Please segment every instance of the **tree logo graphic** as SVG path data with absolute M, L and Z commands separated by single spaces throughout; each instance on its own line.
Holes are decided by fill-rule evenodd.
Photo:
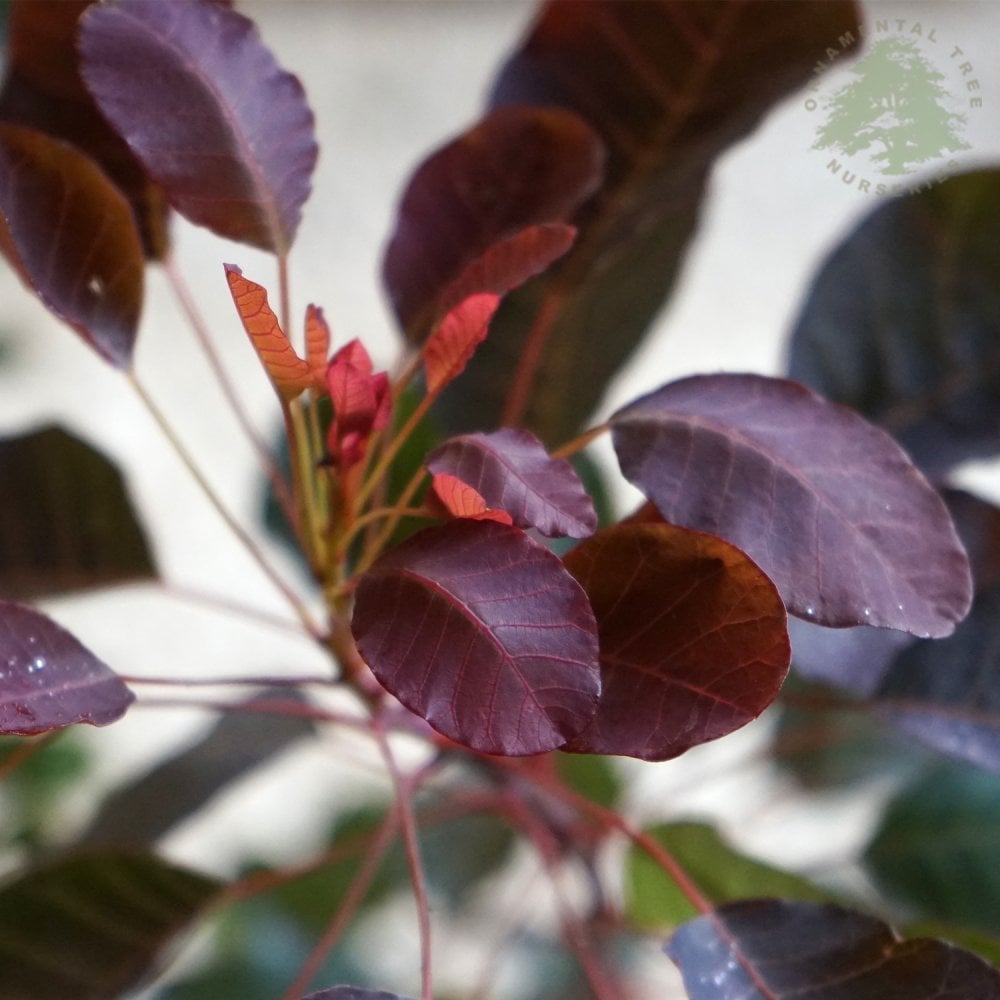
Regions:
M 878 41 L 851 69 L 854 79 L 832 94 L 825 102 L 828 113 L 826 122 L 818 127 L 814 149 L 831 148 L 848 156 L 870 150 L 871 166 L 884 175 L 905 175 L 920 164 L 969 147 L 960 134 L 966 123 L 965 117 L 950 110 L 946 105 L 951 97 L 941 84 L 945 77 L 921 54 L 914 40 L 891 36 Z

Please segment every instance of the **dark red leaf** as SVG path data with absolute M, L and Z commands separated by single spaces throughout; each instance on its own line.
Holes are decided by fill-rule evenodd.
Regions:
M 134 699 L 134 695 L 114 673 L 69 633 L 43 614 L 27 606 L 0 600 L 0 734 L 34 735 L 80 722 L 101 726 L 119 719 Z
M 19 600 L 152 578 L 157 575 L 152 555 L 118 469 L 107 457 L 58 427 L 48 427 L 16 438 L 0 439 L 0 594 Z
M 460 375 L 478 346 L 487 336 L 490 322 L 499 304 L 499 298 L 496 294 L 487 293 L 472 295 L 450 310 L 429 336 L 423 348 L 425 379 L 428 392 L 435 394 Z
M 815 280 L 791 341 L 789 372 L 835 401 L 851 405 L 896 436 L 921 467 L 935 479 L 966 459 L 996 455 L 1000 448 L 1000 366 L 997 359 L 996 317 L 1000 314 L 1000 244 L 995 235 L 1000 227 L 1000 170 L 992 169 L 946 178 L 921 191 L 880 204 L 828 257 Z
M 580 732 L 594 714 L 600 687 L 596 624 L 585 594 L 554 554 L 515 528 L 489 522 L 460 520 L 423 530 L 383 556 L 359 581 L 352 627 L 361 654 L 378 679 L 398 699 L 444 735 L 477 751 L 504 755 L 528 755 L 555 749 Z
M 448 429 L 453 432 L 518 423 L 552 445 L 574 436 L 601 400 L 610 379 L 642 339 L 673 287 L 700 212 L 707 180 L 716 158 L 732 143 L 752 130 L 774 104 L 814 78 L 818 61 L 831 43 L 846 53 L 860 38 L 860 13 L 852 3 L 828 1 L 694 3 L 683 0 L 588 0 L 546 3 L 521 46 L 501 72 L 490 104 L 560 107 L 577 113 L 597 132 L 608 148 L 607 180 L 569 221 L 580 228 L 574 247 L 555 266 L 508 297 L 494 324 L 494 334 L 446 398 Z M 496 148 L 496 170 L 515 160 L 506 149 Z
M 438 505 L 443 511 L 445 516 L 483 520 L 490 520 L 509 525 L 514 522 L 509 513 L 504 510 L 489 507 L 484 499 L 475 489 L 456 477 L 447 473 L 440 473 L 433 476 L 428 504 L 432 508 Z
M 887 925 L 870 916 L 833 905 L 772 900 L 753 900 L 728 904 L 681 926 L 664 949 L 681 969 L 690 1000 L 796 1000 L 807 997 L 819 1000 L 995 1000 L 1000 997 L 1000 972 L 975 955 L 942 941 L 930 939 L 899 940 Z
M 598 711 L 591 724 L 566 747 L 577 752 L 627 755 L 652 760 L 674 758 L 693 746 L 728 734 L 756 717 L 775 697 L 788 670 L 789 648 L 784 607 L 774 585 L 742 552 L 717 537 L 664 524 L 630 524 L 604 529 L 569 552 L 564 562 L 586 590 L 598 622 L 602 685 Z
M 152 182 L 122 137 L 111 127 L 96 105 L 80 76 L 76 37 L 81 16 L 92 0 L 17 0 L 10 4 L 7 26 L 7 73 L 0 98 L 0 120 L 32 127 L 69 143 L 91 157 L 128 199 L 137 219 L 146 254 L 158 259 L 167 249 L 167 205 L 162 193 Z
M 515 525 L 522 528 L 535 528 L 546 536 L 587 537 L 597 528 L 597 517 L 591 500 L 577 474 L 567 461 L 550 457 L 541 442 L 526 430 L 502 429 L 489 434 L 473 434 L 452 438 L 428 454 L 426 464 L 432 473 L 450 473 L 474 488 L 491 508 L 500 508 L 511 514 Z
M 403 195 L 396 227 L 383 260 L 383 277 L 399 321 L 412 341 L 422 341 L 436 321 L 470 292 L 489 291 L 501 293 L 538 272 L 566 249 L 568 230 L 563 227 L 521 231 L 544 224 L 565 222 L 600 183 L 603 163 L 602 146 L 587 126 L 572 113 L 523 107 L 501 110 L 433 154 L 416 170 Z
M 317 156 L 312 114 L 298 79 L 280 68 L 248 19 L 227 7 L 203 2 L 165 3 L 160 0 L 121 0 L 114 4 L 94 6 L 82 18 L 80 40 L 83 79 L 106 117 L 114 124 L 179 213 L 225 237 L 284 255 L 292 244 L 310 188 L 310 178 Z
M 0 246 L 25 281 L 53 313 L 70 325 L 106 359 L 118 368 L 129 368 L 142 305 L 144 256 L 134 216 L 125 198 L 88 157 L 60 141 L 29 128 L 0 124 Z
M 926 636 L 947 636 L 968 611 L 972 590 L 968 562 L 943 502 L 891 437 L 848 409 L 829 403 L 796 382 L 753 375 L 696 376 L 667 385 L 617 412 L 611 419 L 614 444 L 624 475 L 644 491 L 668 521 L 721 535 L 747 552 L 776 583 L 789 611 L 820 624 L 888 626 Z

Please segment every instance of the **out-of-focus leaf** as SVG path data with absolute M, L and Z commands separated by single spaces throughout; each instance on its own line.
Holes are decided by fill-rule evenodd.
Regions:
M 143 298 L 143 250 L 133 211 L 124 197 L 91 159 L 63 142 L 31 128 L 0 123 L 0 247 L 26 283 L 55 315 L 67 323 L 106 359 L 118 368 L 129 369 Z
M 896 628 L 924 636 L 947 636 L 968 611 L 973 590 L 968 561 L 944 503 L 890 436 L 847 408 L 831 404 L 796 382 L 758 375 L 693 376 L 667 385 L 620 410 L 611 419 L 614 444 L 624 475 L 642 489 L 668 521 L 720 535 L 746 551 L 775 582 L 790 612 L 817 623 L 832 626 L 866 625 Z
M 931 939 L 899 940 L 889 926 L 870 916 L 833 905 L 771 900 L 756 900 L 728 904 L 679 928 L 664 949 L 681 969 L 690 1000 L 789 1000 L 810 995 L 822 1000 L 996 1000 L 1000 995 L 1000 972 L 976 956 L 944 942 Z
M 930 769 L 889 803 L 880 825 L 864 855 L 864 865 L 877 882 L 909 915 L 947 921 L 996 935 L 1000 933 L 1000 777 L 962 764 L 949 763 Z
M 967 458 L 994 455 L 1000 450 L 1000 354 L 997 350 L 996 318 L 1000 313 L 1000 240 L 1000 170 L 982 170 L 948 179 L 880 206 L 828 257 L 814 283 L 795 330 L 790 351 L 789 374 L 808 383 L 832 399 L 849 404 L 892 432 L 927 473 L 937 477 Z
M 167 206 L 162 192 L 151 181 L 123 138 L 112 128 L 96 106 L 80 75 L 76 36 L 81 16 L 92 0 L 17 0 L 9 5 L 6 74 L 0 98 L 0 120 L 35 128 L 71 144 L 95 160 L 133 207 L 147 256 L 160 258 L 167 249 Z
M 45 615 L 29 607 L 0 600 L 0 734 L 34 735 L 83 721 L 98 726 L 110 724 L 122 716 L 134 699 L 134 695 L 108 667 L 68 632 Z
M 934 642 L 918 642 L 901 651 L 871 699 L 880 716 L 914 737 L 942 752 L 994 771 L 1000 771 L 1000 659 L 997 655 L 997 642 L 1000 637 L 1000 585 L 994 585 L 977 593 L 971 614 L 950 637 Z
M 3 971 L 0 993 L 7 1000 L 115 1000 L 154 972 L 158 956 L 171 939 L 193 921 L 216 896 L 221 885 L 214 880 L 147 855 L 105 854 L 72 856 L 29 871 L 0 886 L 0 961 Z
M 598 132 L 609 150 L 607 180 L 595 196 L 568 219 L 580 229 L 574 246 L 557 264 L 505 300 L 494 325 L 494 333 L 445 399 L 450 430 L 491 429 L 502 421 L 521 423 L 551 446 L 570 438 L 593 411 L 610 380 L 636 346 L 671 292 L 697 220 L 709 171 L 719 153 L 749 132 L 776 102 L 813 78 L 818 53 L 859 24 L 855 5 L 845 2 L 651 3 L 640 0 L 547 3 L 520 48 L 501 71 L 491 101 L 492 106 L 542 105 L 575 111 Z M 502 149 L 495 149 L 496 169 L 503 169 Z
M 247 709 L 224 713 L 208 733 L 195 744 L 156 766 L 135 780 L 117 789 L 105 799 L 89 827 L 76 842 L 75 848 L 149 848 L 176 825 L 198 812 L 212 798 L 247 773 L 315 731 L 313 723 L 302 717 L 253 713 L 251 697 L 247 703 Z
M 597 519 L 593 504 L 576 473 L 567 461 L 550 457 L 539 440 L 526 430 L 502 429 L 489 434 L 470 434 L 450 439 L 427 456 L 427 466 L 434 474 L 447 473 L 457 477 L 475 489 L 490 507 L 508 511 L 519 528 L 535 528 L 545 536 L 587 537 L 596 529 Z
M 560 747 L 584 728 L 594 713 L 600 688 L 596 624 L 585 594 L 555 555 L 515 528 L 491 522 L 460 520 L 422 531 L 382 556 L 358 583 L 352 628 L 360 653 L 379 680 L 400 701 L 445 736 L 480 752 L 508 755 L 536 754 Z
M 928 920 L 906 925 L 906 937 L 931 937 L 944 940 L 976 954 L 994 966 L 1000 968 L 1000 936 L 986 934 L 940 921 Z
M 179 213 L 223 236 L 283 255 L 291 247 L 307 197 L 318 148 L 313 133 L 313 117 L 298 79 L 280 68 L 260 39 L 251 20 L 223 5 L 208 3 L 164 3 L 159 0 L 121 0 L 115 4 L 95 5 L 82 17 L 79 43 L 82 77 L 104 115 L 125 138 L 130 147 Z
M 107 457 L 59 427 L 48 427 L 14 438 L 0 439 L 0 589 L 6 597 L 21 600 L 79 589 L 124 583 L 156 577 L 156 570 L 149 547 L 123 483 L 121 473 Z
M 413 1000 L 400 994 L 349 986 L 336 986 L 331 988 L 321 990 L 317 992 L 313 992 L 302 998 L 302 1000 Z
M 488 334 L 489 325 L 499 303 L 499 297 L 494 294 L 475 294 L 465 299 L 448 313 L 432 332 L 423 349 L 425 379 L 428 392 L 437 393 L 461 374 L 478 347 Z
M 555 760 L 557 771 L 561 780 L 571 788 L 591 801 L 610 809 L 615 808 L 625 787 L 625 781 L 615 768 L 615 762 L 608 758 L 596 755 L 580 755 L 559 752 Z
M 565 563 L 587 593 L 598 622 L 602 687 L 597 713 L 588 726 L 565 747 L 574 752 L 626 755 L 654 761 L 675 757 L 695 745 L 726 735 L 756 717 L 775 697 L 788 669 L 790 655 L 784 607 L 774 585 L 743 553 L 721 539 L 672 525 L 623 525 L 602 530 L 566 554 Z
M 710 825 L 689 822 L 658 825 L 642 831 L 664 847 L 677 861 L 711 903 L 722 904 L 743 898 L 773 896 L 808 902 L 832 902 L 832 894 L 802 877 L 767 865 L 735 850 Z M 673 881 L 641 848 L 633 844 L 629 849 L 625 865 L 625 912 L 630 921 L 644 929 L 659 929 L 676 925 L 698 916 L 698 912 Z
M 269 304 L 267 292 L 262 286 L 244 277 L 239 267 L 227 263 L 225 273 L 232 298 L 245 330 L 260 361 L 273 385 L 283 399 L 291 400 L 315 383 L 314 370 L 308 362 L 297 355 Z M 320 373 L 318 385 L 323 388 L 324 366 Z
M 550 109 L 514 108 L 497 112 L 428 157 L 414 173 L 401 200 L 395 231 L 387 247 L 382 275 L 400 323 L 411 341 L 421 342 L 435 323 L 465 297 L 476 292 L 502 293 L 537 273 L 565 250 L 571 229 L 562 224 L 600 184 L 604 150 L 590 129 L 575 115 Z

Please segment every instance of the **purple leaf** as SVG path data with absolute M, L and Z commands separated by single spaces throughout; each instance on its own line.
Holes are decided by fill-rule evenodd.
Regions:
M 566 554 L 565 563 L 587 592 L 598 623 L 602 687 L 597 713 L 588 727 L 566 747 L 573 752 L 627 755 L 649 760 L 665 760 L 679 755 L 695 745 L 726 735 L 758 716 L 775 698 L 789 667 L 789 647 L 784 606 L 772 582 L 745 554 L 720 538 L 666 524 L 625 524 L 602 530 Z
M 829 403 L 796 382 L 753 375 L 697 376 L 669 384 L 617 412 L 611 419 L 614 444 L 624 475 L 644 491 L 668 521 L 721 535 L 744 550 L 775 582 L 789 610 L 816 623 L 833 626 L 864 625 L 891 627 L 925 636 L 948 636 L 970 608 L 972 587 L 968 561 L 944 503 L 890 436 L 847 408 Z
M 582 730 L 595 712 L 600 685 L 596 623 L 585 593 L 554 554 L 517 529 L 493 522 L 459 520 L 420 532 L 383 556 L 359 581 L 352 626 L 359 650 L 378 680 L 405 705 L 448 738 L 480 752 L 507 755 L 529 755 L 556 749 Z
M 475 489 L 491 508 L 499 508 L 510 514 L 515 525 L 521 528 L 534 528 L 548 537 L 566 536 L 580 538 L 591 535 L 597 528 L 597 517 L 591 500 L 575 471 L 567 461 L 550 457 L 539 440 L 526 430 L 502 429 L 489 434 L 479 433 L 452 438 L 428 454 L 425 464 L 432 473 L 453 475 Z
M 899 940 L 887 925 L 870 916 L 834 905 L 772 900 L 749 900 L 726 905 L 681 926 L 664 948 L 681 970 L 690 1000 L 788 1000 L 815 996 L 816 1000 L 997 1000 L 1000 996 L 1000 972 L 975 955 L 947 943 L 931 939 Z
M 573 232 L 570 227 L 546 225 L 565 222 L 601 182 L 604 149 L 588 126 L 571 112 L 522 106 L 497 112 L 429 156 L 415 172 L 406 189 L 383 264 L 383 277 L 399 321 L 411 340 L 421 342 L 436 320 L 467 295 L 481 291 L 503 292 L 541 270 L 568 248 Z
M 102 726 L 119 719 L 134 699 L 134 695 L 114 673 L 68 632 L 40 612 L 20 604 L 0 600 L 0 734 L 34 735 L 81 722 Z
M 128 203 L 92 160 L 69 145 L 30 128 L 0 124 L 0 247 L 28 285 L 54 314 L 67 323 L 108 361 L 121 369 L 129 368 L 143 299 L 143 252 L 135 218 Z
M 165 3 L 161 0 L 124 0 L 90 9 L 81 21 L 80 47 L 83 78 L 105 116 L 112 122 L 179 212 L 220 235 L 284 255 L 291 247 L 309 189 L 317 154 L 312 115 L 298 79 L 280 68 L 260 39 L 251 20 L 222 5 L 198 2 Z

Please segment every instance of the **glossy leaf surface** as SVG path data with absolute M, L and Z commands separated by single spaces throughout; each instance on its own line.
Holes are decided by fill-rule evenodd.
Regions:
M 597 526 L 597 516 L 592 502 L 577 474 L 567 461 L 550 457 L 539 440 L 526 430 L 502 429 L 489 434 L 471 434 L 452 438 L 427 455 L 427 466 L 432 473 L 453 475 L 474 488 L 484 499 L 488 507 L 506 510 L 519 528 L 535 528 L 544 535 L 551 537 L 566 536 L 580 538 L 593 534 Z
M 7 25 L 7 70 L 0 98 L 0 120 L 34 128 L 69 143 L 93 159 L 128 200 L 135 214 L 147 256 L 162 257 L 167 245 L 166 202 L 128 146 L 102 115 L 80 77 L 77 44 L 78 21 L 92 0 L 17 0 L 10 4 Z
M 68 632 L 45 615 L 29 607 L 0 600 L 0 734 L 34 735 L 81 722 L 102 726 L 119 719 L 134 699 L 134 695 L 110 669 Z
M 395 230 L 387 247 L 382 275 L 401 326 L 412 341 L 421 342 L 436 321 L 468 294 L 489 291 L 500 293 L 529 278 L 565 250 L 566 229 L 530 229 L 567 220 L 598 185 L 602 175 L 603 148 L 589 128 L 575 115 L 550 109 L 514 108 L 495 113 L 427 158 L 414 173 L 402 197 Z M 477 270 L 483 281 L 473 280 Z
M 465 299 L 448 313 L 434 329 L 423 348 L 423 357 L 426 386 L 429 393 L 437 393 L 461 374 L 478 347 L 487 336 L 490 323 L 499 303 L 499 297 L 494 294 L 475 294 Z
M 1000 269 L 1000 170 L 984 170 L 949 178 L 925 190 L 882 204 L 831 253 L 816 278 L 795 329 L 790 352 L 790 375 L 809 383 L 830 398 L 850 405 L 892 432 L 921 467 L 938 476 L 967 458 L 995 455 L 1000 449 L 1000 368 L 996 347 L 996 318 L 1000 313 L 1000 289 L 995 278 Z
M 509 297 L 498 315 L 493 335 L 450 396 L 448 416 L 452 430 L 490 428 L 502 422 L 524 424 L 550 446 L 571 438 L 591 414 L 612 377 L 639 342 L 672 289 L 698 217 L 708 174 L 718 154 L 751 130 L 776 102 L 813 78 L 814 68 L 825 47 L 857 25 L 860 16 L 852 4 L 839 2 L 651 3 L 640 0 L 548 2 L 521 46 L 501 71 L 491 101 L 491 107 L 527 105 L 565 108 L 582 116 L 602 138 L 609 152 L 605 184 L 570 220 L 580 230 L 573 248 L 556 265 Z M 493 154 L 499 164 L 507 151 L 494 146 Z
M 946 921 L 1000 936 L 1000 776 L 950 761 L 928 769 L 919 779 L 890 801 L 873 839 L 864 853 L 864 866 L 882 890 L 909 915 Z
M 599 625 L 602 690 L 597 713 L 590 725 L 566 747 L 577 752 L 627 755 L 649 760 L 674 758 L 693 746 L 728 734 L 756 717 L 775 697 L 788 669 L 789 655 L 785 610 L 773 584 L 742 552 L 718 538 L 672 525 L 624 525 L 604 529 L 569 552 L 564 562 L 586 591 Z
M 29 128 L 0 123 L 0 247 L 26 283 L 56 316 L 67 323 L 107 360 L 118 368 L 129 369 L 142 306 L 144 257 L 139 234 L 130 205 L 91 159 L 67 144 Z
M 88 10 L 81 22 L 80 45 L 83 78 L 99 106 L 181 214 L 223 236 L 283 255 L 291 247 L 310 188 L 310 178 L 317 156 L 312 114 L 298 79 L 280 68 L 260 39 L 251 20 L 224 5 L 208 3 L 164 3 L 159 0 L 122 0 Z
M 22 600 L 80 589 L 126 583 L 156 577 L 156 571 L 150 549 L 125 488 L 120 472 L 107 457 L 59 427 L 48 427 L 14 438 L 0 439 L 0 588 L 7 598 Z
M 75 848 L 149 848 L 178 824 L 196 814 L 215 796 L 249 772 L 265 763 L 315 731 L 312 721 L 295 715 L 264 714 L 252 712 L 252 697 L 249 705 L 239 705 L 222 715 L 208 733 L 191 746 L 161 762 L 134 780 L 120 786 L 106 797 L 87 829 L 76 841 Z M 291 693 L 282 693 L 282 700 L 291 700 Z
M 693 880 L 705 897 L 716 905 L 744 898 L 775 896 L 798 901 L 831 902 L 832 895 L 805 878 L 767 865 L 735 850 L 708 824 L 686 822 L 661 824 L 642 831 L 663 846 Z M 638 845 L 630 844 L 625 866 L 625 911 L 629 919 L 644 929 L 671 927 L 698 916 L 698 912 L 673 881 Z
M 109 853 L 67 857 L 8 880 L 0 889 L 0 964 L 3 968 L 2 995 L 8 1000 L 114 1000 L 140 984 L 155 968 L 157 956 L 175 935 L 193 921 L 216 896 L 221 886 L 216 881 L 148 855 Z
M 1000 972 L 975 955 L 933 938 L 899 941 L 887 925 L 868 915 L 831 905 L 755 900 L 728 904 L 679 928 L 665 948 L 668 954 L 681 969 L 690 1000 L 789 1000 L 810 996 L 830 1000 L 994 1000 L 1000 996 Z
M 225 273 L 232 298 L 245 330 L 268 376 L 279 393 L 286 400 L 291 400 L 315 382 L 314 371 L 308 362 L 297 355 L 269 304 L 267 292 L 262 286 L 244 277 L 241 270 L 234 265 L 226 264 Z
M 842 626 L 863 624 L 895 628 L 927 636 L 948 635 L 969 610 L 972 588 L 968 562 L 945 505 L 891 437 L 850 410 L 829 403 L 796 382 L 753 375 L 695 376 L 669 384 L 617 412 L 612 418 L 613 441 L 624 475 L 644 491 L 668 521 L 718 534 L 746 551 L 775 582 L 790 612 L 820 624 Z
M 600 685 L 597 656 L 597 630 L 587 597 L 556 556 L 517 529 L 491 522 L 458 521 L 424 530 L 382 556 L 358 584 L 352 627 L 361 654 L 382 684 L 404 704 L 448 738 L 481 752 L 508 755 L 536 754 L 559 747 L 583 729 L 595 711 Z

